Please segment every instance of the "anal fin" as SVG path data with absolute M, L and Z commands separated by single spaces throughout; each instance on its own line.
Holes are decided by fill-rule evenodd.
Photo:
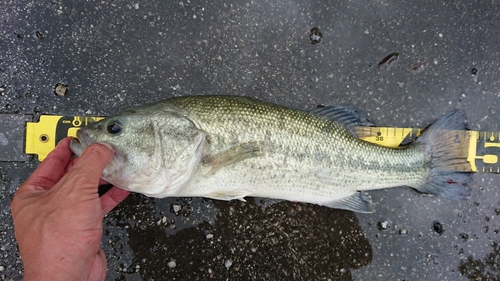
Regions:
M 328 202 L 322 202 L 318 204 L 332 208 L 348 210 L 361 213 L 373 213 L 375 210 L 372 199 L 366 193 L 362 192 L 356 192 L 352 194 L 341 199 L 336 200 Z

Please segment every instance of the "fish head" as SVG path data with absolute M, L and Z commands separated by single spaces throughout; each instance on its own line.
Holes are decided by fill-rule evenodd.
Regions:
M 70 147 L 77 156 L 81 155 L 86 148 L 93 143 L 106 143 L 112 146 L 114 150 L 114 157 L 104 169 L 102 175 L 103 179 L 120 188 L 154 197 L 174 196 L 192 177 L 200 160 L 205 142 L 205 135 L 203 131 L 197 129 L 194 123 L 187 118 L 176 112 L 138 112 L 134 110 L 130 110 L 117 115 L 100 120 L 79 129 L 77 133 L 77 139 L 72 140 Z

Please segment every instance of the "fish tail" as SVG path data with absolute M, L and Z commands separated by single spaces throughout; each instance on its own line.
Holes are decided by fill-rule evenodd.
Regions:
M 472 177 L 470 170 L 470 165 L 467 161 L 468 149 L 468 143 L 464 137 L 467 127 L 465 113 L 460 110 L 451 110 L 426 129 L 422 135 L 416 142 L 417 145 L 422 145 L 426 154 L 430 156 L 430 171 L 426 181 L 421 185 L 413 188 L 421 192 L 431 194 L 445 198 L 456 200 L 465 200 L 470 194 L 470 184 Z

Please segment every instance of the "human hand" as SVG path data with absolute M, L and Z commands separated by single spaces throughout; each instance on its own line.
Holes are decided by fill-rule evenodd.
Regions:
M 69 147 L 70 138 L 66 138 L 55 148 L 17 191 L 11 204 L 15 233 L 24 267 L 24 281 L 39 280 L 104 280 L 106 276 L 107 266 L 105 254 L 100 247 L 103 228 L 102 220 L 105 215 L 128 196 L 129 192 L 113 187 L 106 193 L 99 198 L 98 187 L 102 171 L 113 156 L 113 150 L 102 144 L 94 144 L 88 147 L 82 155 L 75 161 L 71 161 L 72 153 Z

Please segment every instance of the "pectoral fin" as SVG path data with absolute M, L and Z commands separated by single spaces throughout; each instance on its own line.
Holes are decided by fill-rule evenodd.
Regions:
M 220 169 L 240 161 L 254 157 L 262 156 L 263 154 L 261 146 L 256 142 L 252 142 L 250 143 L 244 143 L 230 148 L 226 150 L 216 154 L 212 156 L 206 157 L 203 161 L 204 164 L 211 166 L 211 168 L 205 176 L 209 177 L 210 176 Z
M 365 193 L 361 192 L 357 192 L 338 200 L 327 202 L 323 202 L 318 204 L 333 208 L 342 209 L 363 213 L 373 213 L 375 210 L 373 206 L 373 202 L 369 196 Z

